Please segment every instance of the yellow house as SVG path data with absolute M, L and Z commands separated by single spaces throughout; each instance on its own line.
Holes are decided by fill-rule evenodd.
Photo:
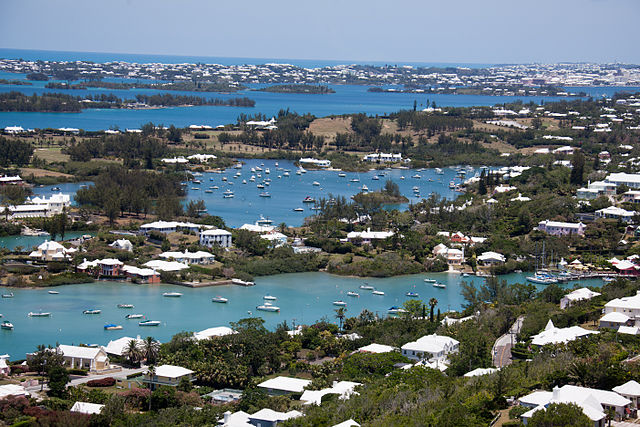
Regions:
M 58 353 L 63 355 L 65 364 L 71 368 L 84 369 L 95 372 L 111 369 L 108 356 L 103 347 L 98 347 L 94 348 L 90 347 L 84 347 L 64 345 L 59 345 L 57 349 Z

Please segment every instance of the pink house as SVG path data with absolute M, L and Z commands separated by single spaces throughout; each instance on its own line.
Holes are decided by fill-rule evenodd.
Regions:
M 537 229 L 551 235 L 559 236 L 568 235 L 576 235 L 583 236 L 586 225 L 580 222 L 578 223 L 574 223 L 551 221 L 548 220 L 539 222 Z

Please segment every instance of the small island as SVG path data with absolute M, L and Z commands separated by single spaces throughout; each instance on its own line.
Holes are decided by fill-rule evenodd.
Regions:
M 391 180 L 386 180 L 385 187 L 378 191 L 368 192 L 370 191 L 363 191 L 355 195 L 353 198 L 355 202 L 361 205 L 388 205 L 393 204 L 408 203 L 409 201 L 406 197 L 401 194 L 398 184 L 395 183 Z
M 256 91 L 276 93 L 306 94 L 326 94 L 335 93 L 335 91 L 327 86 L 321 85 L 295 84 L 286 84 L 282 85 L 278 85 L 268 86 L 260 89 L 256 89 Z

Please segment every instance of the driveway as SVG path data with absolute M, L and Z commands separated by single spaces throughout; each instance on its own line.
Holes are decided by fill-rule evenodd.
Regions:
M 507 333 L 499 337 L 495 342 L 492 351 L 492 355 L 493 365 L 499 368 L 511 364 L 511 348 L 514 343 L 516 335 L 520 332 L 524 318 L 524 316 L 519 316 L 516 320 Z

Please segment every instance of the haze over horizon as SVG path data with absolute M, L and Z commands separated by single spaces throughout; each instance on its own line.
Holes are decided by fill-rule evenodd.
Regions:
M 114 0 L 107 5 L 75 0 L 59 0 L 55 5 L 45 0 L 1 0 L 0 8 L 0 48 L 109 53 L 247 58 L 303 59 L 368 62 L 512 63 L 607 62 L 640 63 L 640 51 L 636 47 L 639 40 L 635 21 L 640 14 L 640 2 L 636 0 L 541 0 L 535 3 L 519 4 L 506 0 L 479 2 L 472 0 L 453 0 L 445 3 L 433 1 L 401 0 L 391 4 L 379 0 L 342 2 L 328 0 L 323 7 L 287 0 L 266 6 L 263 2 L 247 0 L 240 9 L 236 4 L 212 2 L 204 0 L 187 0 L 176 3 L 166 0 Z

